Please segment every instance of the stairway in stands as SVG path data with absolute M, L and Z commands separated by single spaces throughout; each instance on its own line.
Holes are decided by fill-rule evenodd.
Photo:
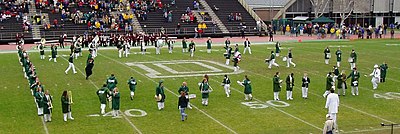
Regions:
M 178 35 L 174 33 L 177 26 L 178 21 L 181 25 L 181 34 L 179 35 L 193 35 L 194 33 L 194 28 L 197 27 L 198 23 L 188 23 L 182 22 L 180 21 L 181 15 L 187 13 L 185 12 L 188 6 L 189 7 L 193 10 L 193 0 L 176 0 L 176 6 L 172 7 L 170 7 L 170 10 L 172 10 L 173 19 L 172 23 L 167 23 L 164 18 L 162 10 L 158 10 L 157 8 L 155 12 L 149 12 L 148 15 L 148 20 L 144 21 L 143 21 L 139 18 L 138 18 L 142 27 L 145 32 L 151 33 L 155 32 L 159 32 L 161 27 L 165 29 L 167 34 Z M 206 35 L 207 33 L 211 34 L 212 30 L 212 28 L 211 30 L 212 22 L 206 22 L 206 23 L 209 28 L 204 30 Z M 163 4 L 166 4 L 171 2 L 171 0 L 161 0 Z M 201 18 L 199 18 L 198 11 L 194 11 L 196 12 L 195 17 L 197 20 L 201 20 Z M 221 33 L 221 30 L 217 28 L 216 31 L 217 33 Z M 200 6 L 200 10 L 204 10 L 205 9 Z
M 35 16 L 37 14 L 36 10 L 36 6 L 34 1 L 32 0 L 30 1 L 31 7 L 29 9 L 29 14 L 28 21 L 29 19 L 32 25 L 32 31 L 31 29 L 32 35 L 34 40 L 38 40 L 41 39 L 40 25 L 38 25 L 34 24 L 32 19 L 34 15 Z
M 241 22 L 243 22 L 247 25 L 246 33 L 256 33 L 256 30 L 253 29 L 256 27 L 256 22 L 246 10 L 239 2 L 238 0 L 205 0 L 215 13 L 225 25 L 228 30 L 232 33 L 239 33 L 239 27 Z M 241 13 L 242 19 L 242 21 L 228 21 L 228 15 L 232 13 Z M 214 8 L 213 9 L 214 5 L 218 8 L 220 9 L 217 12 Z

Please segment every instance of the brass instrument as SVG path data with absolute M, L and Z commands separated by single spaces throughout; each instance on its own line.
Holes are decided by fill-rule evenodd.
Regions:
M 69 103 L 72 104 L 73 104 L 72 93 L 71 91 L 68 91 L 68 95 L 67 93 L 69 99 Z

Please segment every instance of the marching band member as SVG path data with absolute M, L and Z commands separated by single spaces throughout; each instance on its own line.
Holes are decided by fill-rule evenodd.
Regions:
M 335 91 L 333 87 L 331 90 L 330 88 L 330 92 L 328 96 L 327 97 L 325 108 L 328 110 L 328 113 L 332 119 L 334 123 L 334 128 L 338 128 L 337 125 L 337 120 L 336 116 L 338 112 L 339 103 L 339 99 L 338 94 L 335 93 L 334 91 Z
M 128 83 L 130 91 L 130 99 L 133 100 L 134 95 L 136 88 L 137 83 L 135 79 L 133 77 L 129 77 L 131 78 L 128 80 Z
M 326 47 L 325 51 L 324 49 L 325 60 L 325 64 L 329 64 L 329 60 L 331 57 L 330 51 L 329 47 Z
M 126 57 L 128 57 L 129 51 L 129 45 L 128 41 L 124 41 L 124 43 L 122 47 L 123 47 L 123 55 Z
M 343 69 L 342 71 L 337 78 L 338 82 L 337 87 L 339 89 L 338 94 L 340 97 L 340 93 L 341 91 L 339 90 L 342 90 L 343 94 L 344 97 L 346 92 L 347 87 L 346 80 L 347 79 L 346 76 L 345 72 Z
M 56 46 L 53 44 L 51 44 L 51 58 L 49 58 L 49 60 L 50 62 L 53 58 L 55 63 L 56 61 L 57 63 L 56 57 L 57 59 L 57 46 Z
M 281 90 L 281 85 L 283 81 L 281 80 L 280 80 L 279 76 L 279 72 L 276 72 L 276 73 L 273 78 L 273 88 L 274 96 L 274 100 L 280 100 L 279 97 L 279 93 Z
M 43 37 L 42 36 L 41 42 L 38 47 L 40 54 L 40 59 L 43 59 L 41 60 L 45 59 L 44 51 L 44 47 L 46 43 L 46 39 Z
M 182 41 L 182 51 L 183 53 L 188 52 L 187 47 L 187 42 L 185 36 Z
M 378 83 L 380 82 L 381 70 L 377 64 L 374 65 L 374 69 L 373 72 L 369 75 L 372 76 L 371 83 L 372 81 L 373 88 L 374 90 L 378 88 Z
M 172 39 L 170 39 L 166 38 L 166 42 L 168 47 L 168 50 L 169 54 L 172 54 L 173 50 L 173 45 L 174 41 L 173 43 Z
M 341 60 L 341 56 L 342 52 L 341 53 L 340 46 L 336 52 L 335 52 L 337 60 L 337 67 L 340 67 Z
M 211 53 L 211 48 L 212 42 L 211 37 L 208 37 L 208 40 L 206 42 L 207 49 L 207 53 Z
M 226 59 L 226 60 L 225 64 L 228 65 L 229 65 L 231 54 L 232 56 L 232 46 L 231 48 L 230 46 L 226 48 L 226 53 L 224 55 Z
M 387 63 L 385 62 L 384 61 L 382 65 L 380 65 L 381 72 L 381 76 L 379 77 L 381 77 L 380 82 L 383 83 L 385 82 L 386 74 L 388 67 Z
M 268 68 L 271 69 L 272 65 L 273 65 L 279 68 L 279 66 L 276 62 L 275 64 L 275 56 L 274 51 L 271 51 L 271 55 L 269 61 L 268 60 L 269 65 Z
M 225 41 L 225 47 L 223 48 L 228 49 L 230 47 L 230 43 L 231 43 L 228 37 Z
M 338 79 L 339 73 L 340 75 L 339 68 L 337 66 L 333 66 L 333 72 L 332 70 L 333 74 L 333 82 L 336 82 L 337 77 Z
M 87 63 L 86 67 L 85 68 L 86 76 L 86 80 L 92 75 L 93 71 L 92 70 L 94 66 L 94 60 L 91 58 L 90 58 Z
M 195 48 L 195 44 L 193 40 L 191 40 L 191 43 L 189 45 L 190 57 L 193 57 L 194 56 Z
M 356 66 L 357 59 L 357 55 L 354 49 L 352 49 L 352 51 L 350 55 L 350 57 L 348 61 L 350 62 L 351 69 L 355 68 Z
M 222 86 L 224 87 L 225 92 L 227 96 L 228 97 L 229 97 L 231 93 L 230 90 L 230 84 L 231 82 L 228 76 L 226 75 L 224 75 L 224 78 L 222 82 Z
M 160 38 L 156 40 L 158 41 L 157 42 L 155 46 L 156 48 L 156 54 L 160 54 L 161 50 L 162 45 L 163 47 L 164 40 Z
M 160 80 L 158 86 L 156 88 L 156 93 L 155 95 L 158 106 L 158 110 L 163 110 L 164 108 L 165 96 L 166 98 L 164 91 L 164 89 L 163 80 Z
M 65 74 L 68 74 L 68 71 L 72 68 L 74 74 L 76 74 L 77 73 L 75 69 L 74 62 L 73 64 L 74 57 L 71 53 L 70 56 L 68 60 L 69 64 L 68 68 L 65 70 Z
M 50 95 L 48 89 L 47 91 L 46 89 L 45 94 L 43 98 L 44 105 L 43 105 L 44 121 L 47 122 L 51 122 L 51 115 L 53 106 L 52 103 L 52 96 Z
M 351 77 L 351 87 L 352 91 L 351 91 L 353 96 L 356 95 L 358 96 L 358 87 L 360 74 L 357 70 L 357 68 L 353 68 L 353 70 L 347 77 L 347 79 Z
M 294 73 L 291 73 L 291 74 L 287 76 L 286 81 L 286 90 L 287 94 L 286 96 L 287 100 L 293 100 L 293 96 L 292 93 L 294 86 Z
M 107 87 L 110 91 L 111 92 L 112 92 L 118 83 L 118 82 L 114 74 L 110 74 L 112 75 L 106 80 Z
M 233 58 L 234 66 L 234 70 L 235 72 L 239 70 L 240 68 L 238 65 L 241 60 L 241 53 L 238 51 L 237 50 L 234 54 Z
M 66 123 L 67 120 L 67 116 L 70 120 L 74 120 L 73 116 L 72 118 L 71 109 L 71 103 L 70 96 L 69 96 L 67 91 L 65 90 L 64 89 L 62 96 L 61 95 L 62 110 L 63 114 L 63 118 Z
M 302 79 L 302 97 L 305 99 L 309 98 L 308 97 L 308 91 L 310 80 L 307 75 L 307 73 L 304 73 L 304 75 Z
M 244 90 L 245 98 L 246 102 L 247 100 L 251 100 L 253 99 L 252 92 L 251 82 L 247 75 L 245 75 L 245 80 L 244 78 L 243 82 L 237 81 L 240 85 L 244 86 Z
M 245 55 L 246 51 L 249 51 L 249 54 L 251 54 L 251 50 L 250 45 L 251 43 L 248 39 L 247 37 L 246 40 L 244 42 L 244 53 Z
M 114 93 L 112 95 L 112 105 L 113 115 L 114 117 L 118 117 L 119 116 L 120 102 L 120 93 L 118 92 L 118 88 L 114 88 Z
M 277 56 L 278 58 L 281 51 L 281 47 L 280 49 L 281 45 L 278 41 L 275 45 L 275 50 L 276 58 Z
M 334 86 L 335 84 L 333 80 L 332 73 L 333 72 L 329 72 L 326 77 L 326 90 L 324 94 L 323 95 L 324 98 L 326 98 L 326 96 L 331 92 L 329 91 L 333 88 L 334 90 Z
M 123 46 L 121 44 L 117 43 L 116 46 L 117 44 L 118 53 L 118 57 L 121 58 L 122 56 L 123 50 Z
M 200 84 L 200 90 L 202 94 L 202 105 L 204 106 L 208 106 L 208 100 L 210 91 L 211 92 L 210 88 L 211 88 L 209 85 L 207 78 L 203 78 L 203 80 Z
M 189 97 L 189 88 L 187 87 L 187 83 L 185 82 L 183 82 L 181 87 L 179 88 L 178 93 L 183 93 L 181 92 L 185 93 L 185 96 L 187 100 L 187 106 L 190 110 L 191 109 L 193 108 L 190 106 Z
M 105 114 L 105 111 L 107 100 L 108 89 L 106 83 L 105 85 L 104 83 L 102 88 L 98 89 L 96 93 L 99 98 L 100 104 L 101 114 Z
M 42 91 L 42 88 L 39 86 L 38 85 L 37 92 L 34 93 L 36 94 L 34 94 L 37 105 L 38 111 L 38 116 L 43 116 L 43 109 L 44 103 L 43 98 L 44 100 L 44 95 Z
M 290 49 L 288 50 L 287 61 L 287 67 L 291 67 L 290 66 L 291 63 L 295 68 L 296 66 L 297 65 L 293 62 L 292 61 L 293 56 L 292 53 L 292 49 Z

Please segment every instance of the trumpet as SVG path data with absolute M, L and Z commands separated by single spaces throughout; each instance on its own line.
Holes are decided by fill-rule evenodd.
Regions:
M 72 93 L 71 91 L 68 91 L 68 96 L 70 105 L 71 104 L 73 104 Z

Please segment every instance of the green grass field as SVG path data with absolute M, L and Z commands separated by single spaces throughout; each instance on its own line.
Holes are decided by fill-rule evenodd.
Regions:
M 390 133 L 390 129 L 386 127 L 381 127 L 379 123 L 396 123 L 400 121 L 399 111 L 400 97 L 398 85 L 400 81 L 399 53 L 400 47 L 397 40 L 367 40 L 361 41 L 284 43 L 283 42 L 281 55 L 286 55 L 288 48 L 292 48 L 296 68 L 286 68 L 286 62 L 282 62 L 282 56 L 278 58 L 277 63 L 282 67 L 269 69 L 264 61 L 275 45 L 252 45 L 252 55 L 244 54 L 239 65 L 243 72 L 238 74 L 230 74 L 232 94 L 230 98 L 226 98 L 221 82 L 224 74 L 234 72 L 230 62 L 231 70 L 217 64 L 225 64 L 222 46 L 214 46 L 212 54 L 208 54 L 204 51 L 196 51 L 195 57 L 190 58 L 188 53 L 182 53 L 180 48 L 175 48 L 174 53 L 170 55 L 164 47 L 161 55 L 154 55 L 154 49 L 147 49 L 152 54 L 142 55 L 132 55 L 128 58 L 118 58 L 116 50 L 100 50 L 99 55 L 95 60 L 94 73 L 89 80 L 85 80 L 84 73 L 87 51 L 75 63 L 78 73 L 65 75 L 64 72 L 68 65 L 67 57 L 59 57 L 57 64 L 47 60 L 39 60 L 39 52 L 29 52 L 30 58 L 36 67 L 39 79 L 53 96 L 54 105 L 52 122 L 43 123 L 41 117 L 37 117 L 37 109 L 30 93 L 27 80 L 23 76 L 22 70 L 16 53 L 0 54 L 1 71 L 0 100 L 0 133 L 49 133 L 53 134 L 68 133 L 210 133 L 257 133 L 274 134 L 307 133 L 321 133 L 326 114 L 324 93 L 327 73 L 336 62 L 336 58 L 333 54 L 329 65 L 324 64 L 323 51 L 326 46 L 330 46 L 331 53 L 336 52 L 337 46 L 341 46 L 343 54 L 341 70 L 351 73 L 347 59 L 350 54 L 351 49 L 355 49 L 358 55 L 358 61 L 357 65 L 362 76 L 360 82 L 360 96 L 351 96 L 350 86 L 345 97 L 340 97 L 340 104 L 338 116 L 339 129 L 341 133 Z M 113 118 L 109 116 L 88 116 L 100 113 L 100 106 L 98 98 L 95 93 L 111 73 L 114 73 L 119 81 L 118 86 L 121 93 L 121 111 L 125 114 L 120 118 Z M 281 72 L 280 79 L 285 79 L 287 75 L 293 72 L 295 76 L 295 87 L 292 101 L 286 101 L 285 83 L 280 94 L 281 101 L 273 101 L 272 78 L 276 71 Z M 194 108 L 186 111 L 189 115 L 188 119 L 182 123 L 177 105 L 177 91 L 183 81 L 188 82 L 191 93 L 197 94 L 198 98 L 190 100 Z M 202 105 L 197 83 L 201 81 L 202 76 L 187 76 L 191 75 L 201 75 L 213 69 L 200 66 L 202 65 L 214 67 L 214 72 L 210 73 L 210 83 L 214 90 L 210 95 L 208 107 Z M 389 67 L 386 83 L 380 84 L 377 90 L 372 90 L 371 78 L 363 75 L 370 74 L 374 64 L 382 64 L 383 60 L 387 62 Z M 72 114 L 76 120 L 66 122 L 62 121 L 62 115 L 60 98 L 63 90 L 71 90 L 73 94 Z M 164 80 L 166 95 L 165 109 L 159 112 L 154 98 L 155 88 L 160 79 Z M 244 101 L 243 87 L 237 84 L 237 80 L 243 81 L 244 75 L 248 75 L 252 82 L 254 101 Z M 301 98 L 301 78 L 304 72 L 308 72 L 311 81 L 309 91 L 309 99 L 305 100 Z M 138 84 L 134 100 L 130 101 L 127 80 L 132 76 L 138 80 Z M 151 76 L 149 72 L 136 66 L 130 66 L 124 63 L 141 63 L 162 74 Z M 187 72 L 180 74 L 169 72 L 156 65 L 158 63 L 178 72 Z M 59 51 L 59 55 L 69 55 L 69 51 Z M 147 114 L 143 116 L 138 110 L 143 110 Z M 185 77 L 174 77 L 177 75 L 185 75 Z M 204 46 L 196 50 L 205 50 Z M 138 48 L 130 51 L 139 52 Z M 242 45 L 239 51 L 244 51 Z M 51 55 L 47 49 L 46 55 Z M 399 133 L 400 129 L 394 131 Z

